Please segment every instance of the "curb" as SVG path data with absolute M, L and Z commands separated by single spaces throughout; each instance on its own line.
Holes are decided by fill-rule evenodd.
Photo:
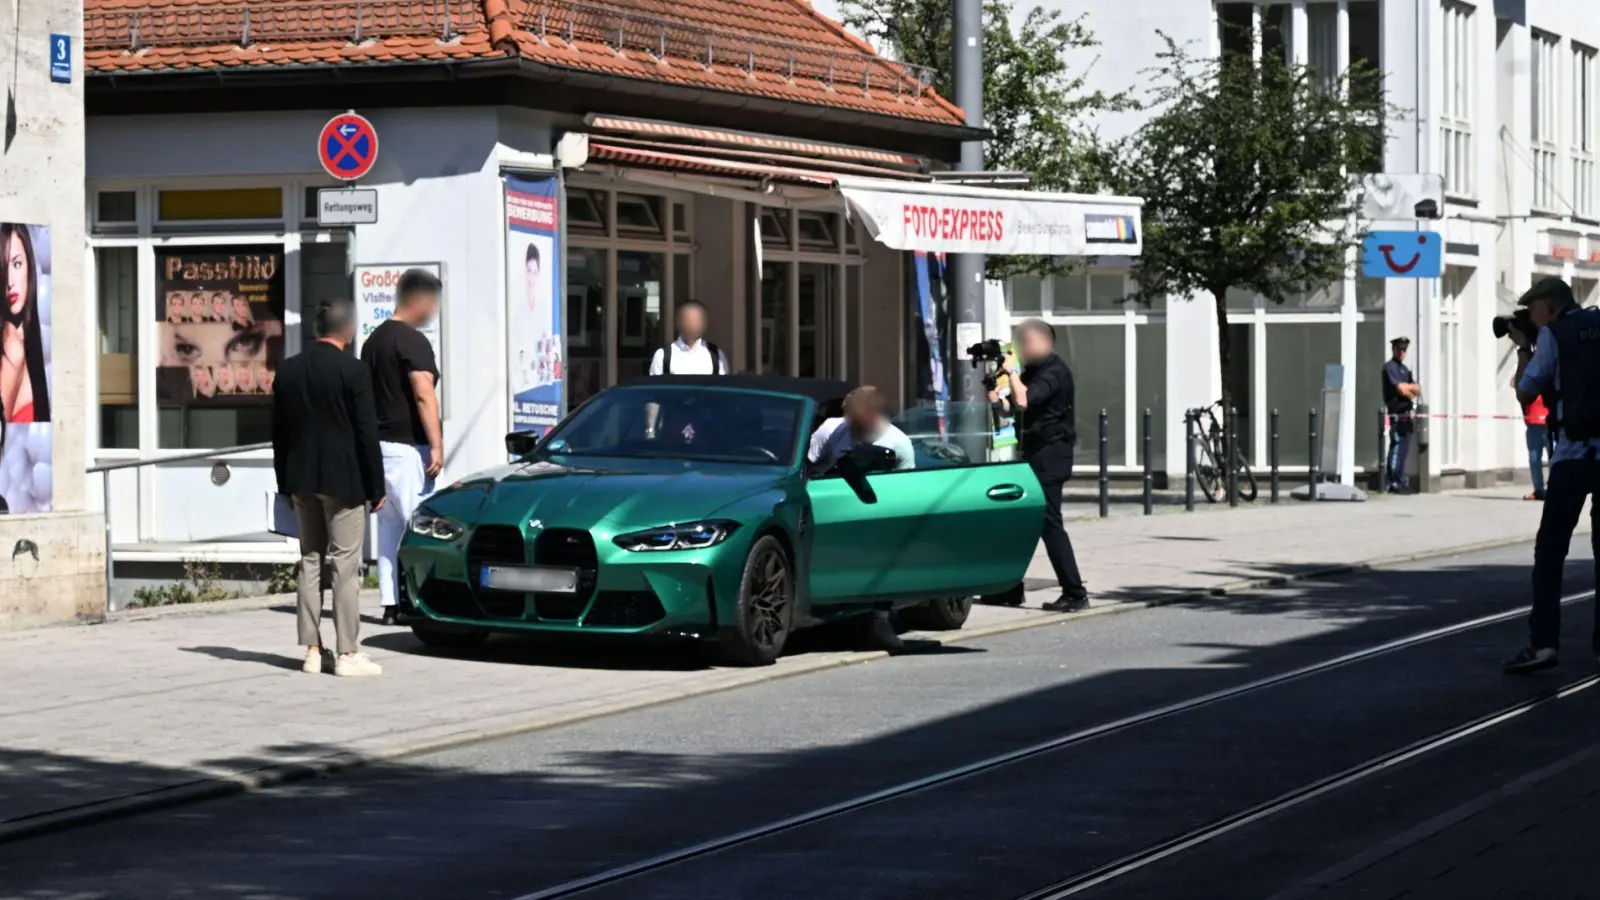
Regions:
M 496 740 L 816 672 L 876 661 L 893 655 L 885 651 L 860 651 L 808 661 L 780 670 L 755 669 L 728 683 L 689 687 L 556 716 L 536 717 L 515 724 L 460 732 L 364 753 L 344 752 L 237 773 L 200 778 L 182 784 L 0 822 L 0 845 L 180 806 L 252 792 L 309 779 Z M 1203 589 L 1144 599 L 1116 601 L 1075 613 L 1048 614 L 962 631 L 943 637 L 923 632 L 911 632 L 915 640 L 943 646 L 1087 618 L 1150 609 L 1191 600 L 1215 598 L 1338 575 L 1369 571 L 1419 561 L 1493 550 L 1531 542 L 1526 536 L 1365 561 L 1330 565 L 1298 573 L 1239 580 Z M 1035 591 L 1048 597 L 1051 591 Z

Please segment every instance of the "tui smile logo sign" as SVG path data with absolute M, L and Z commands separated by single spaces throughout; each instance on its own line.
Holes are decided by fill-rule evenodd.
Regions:
M 1439 278 L 1443 273 L 1443 241 L 1439 233 L 1422 231 L 1380 231 L 1368 233 L 1363 239 L 1361 273 L 1368 278 Z

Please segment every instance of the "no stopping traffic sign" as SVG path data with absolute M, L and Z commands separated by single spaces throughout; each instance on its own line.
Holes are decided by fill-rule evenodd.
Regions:
M 378 137 L 372 124 L 365 118 L 352 111 L 331 118 L 324 126 L 318 138 L 317 153 L 323 168 L 334 178 L 346 181 L 359 179 L 370 172 L 378 157 Z

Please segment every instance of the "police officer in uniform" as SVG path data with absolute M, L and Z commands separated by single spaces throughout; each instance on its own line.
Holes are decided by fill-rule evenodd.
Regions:
M 1570 286 L 1557 277 L 1543 278 L 1519 299 L 1519 305 L 1528 307 L 1533 323 L 1540 328 L 1532 359 L 1527 364 L 1516 393 L 1524 405 L 1542 397 L 1549 412 L 1548 425 L 1555 440 L 1541 521 L 1536 538 L 1529 645 L 1504 664 L 1506 672 L 1525 673 L 1556 666 L 1559 640 L 1563 570 L 1573 532 L 1589 496 L 1600 495 L 1600 309 L 1577 307 Z M 1600 514 L 1591 511 L 1597 527 L 1594 534 L 1597 569 L 1600 565 Z M 1600 655 L 1600 620 L 1598 616 L 1591 649 Z
M 1018 446 L 1041 484 L 1047 509 L 1041 537 L 1061 590 L 1059 598 L 1042 606 L 1045 610 L 1055 612 L 1076 612 L 1088 607 L 1088 598 L 1062 517 L 1062 489 L 1072 475 L 1075 440 L 1075 386 L 1070 368 L 1055 351 L 1055 332 L 1048 323 L 1031 318 L 1020 324 L 1017 349 L 1024 364 L 1020 372 L 1012 370 L 1006 373 L 1012 388 L 1009 404 L 1018 421 Z M 985 601 L 1007 605 L 1021 605 L 1024 589 L 1020 584 L 1011 591 Z M 1001 401 L 991 392 L 990 403 Z

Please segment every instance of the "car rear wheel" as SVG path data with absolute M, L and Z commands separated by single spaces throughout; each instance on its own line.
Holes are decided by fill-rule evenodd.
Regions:
M 923 605 L 902 610 L 900 614 L 901 620 L 906 627 L 912 630 L 927 631 L 953 631 L 962 628 L 970 615 L 973 604 L 973 597 L 954 597 L 930 601 Z
M 464 650 L 482 645 L 488 638 L 487 632 L 461 632 L 437 630 L 421 626 L 412 626 L 413 635 L 428 648 L 451 650 Z
M 792 629 L 795 588 L 793 567 L 781 543 L 774 536 L 766 535 L 756 541 L 747 559 L 732 623 L 721 639 L 720 654 L 725 662 L 740 666 L 763 666 L 772 664 L 780 656 Z

